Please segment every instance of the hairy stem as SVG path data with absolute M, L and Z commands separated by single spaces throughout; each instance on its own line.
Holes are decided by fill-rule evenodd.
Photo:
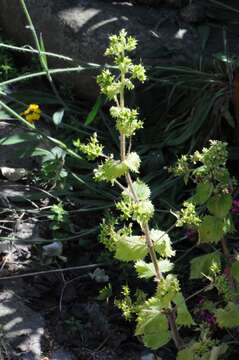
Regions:
M 151 259 L 152 263 L 153 262 L 156 274 L 157 279 L 159 282 L 160 278 L 161 280 L 162 274 L 160 270 L 156 254 L 154 249 L 154 245 L 152 240 L 150 236 L 150 231 L 148 223 L 146 223 L 143 227 L 144 235 L 145 233 L 146 241 L 147 245 Z
M 176 347 L 178 350 L 182 349 L 183 345 L 183 342 L 178 331 L 178 329 L 176 323 L 174 311 L 171 311 L 167 313 L 167 317 L 171 331 L 172 337 Z
M 228 248 L 226 239 L 224 237 L 221 239 L 221 243 L 224 255 L 227 263 L 229 264 L 230 262 L 230 252 Z
M 228 279 L 231 287 L 234 290 L 236 290 L 236 284 L 232 276 L 231 271 L 231 264 L 230 253 L 227 242 L 226 238 L 223 237 L 221 240 L 221 244 L 224 256 L 225 256 L 226 263 L 229 269 Z
M 155 269 L 156 279 L 158 283 L 163 276 L 160 270 L 158 261 L 153 242 L 150 235 L 150 230 L 148 222 L 141 225 L 142 230 L 145 235 L 146 243 L 150 257 Z M 173 340 L 177 349 L 181 349 L 183 345 L 183 342 L 179 334 L 178 329 L 176 324 L 175 315 L 173 310 L 168 310 L 166 313 Z M 128 172 L 125 177 L 126 177 L 126 182 L 129 188 L 133 198 L 136 203 L 140 202 L 134 189 L 133 184 L 130 173 Z M 120 134 L 120 151 L 121 161 L 124 161 L 126 156 L 126 139 L 124 134 Z M 125 74 L 121 73 L 122 88 L 120 92 L 120 99 L 119 104 L 116 102 L 122 109 L 124 106 L 124 86 Z M 131 141 L 130 146 L 131 148 Z

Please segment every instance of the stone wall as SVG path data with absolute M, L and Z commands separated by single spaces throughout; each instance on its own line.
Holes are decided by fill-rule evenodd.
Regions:
M 139 41 L 138 56 L 146 64 L 191 64 L 198 61 L 200 54 L 202 41 L 198 26 L 207 22 L 208 11 L 197 2 L 193 5 L 199 6 L 192 17 L 192 8 L 187 7 L 182 10 L 162 7 L 154 8 L 146 6 L 134 5 L 128 2 L 92 0 L 25 0 L 30 12 L 38 33 L 42 33 L 47 50 L 69 56 L 75 59 L 75 63 L 67 63 L 54 59 L 50 59 L 50 67 L 72 66 L 87 62 L 103 64 L 108 60 L 103 55 L 108 42 L 108 35 L 116 32 L 125 27 L 129 33 L 136 36 Z M 32 37 L 30 31 L 26 27 L 26 21 L 19 4 L 19 0 L 0 0 L 0 28 L 19 45 L 32 44 Z M 91 73 L 77 74 L 56 77 L 73 85 L 74 89 L 79 95 L 89 98 L 95 98 L 97 91 L 95 83 L 95 74 Z M 209 47 L 204 55 L 216 52 L 223 51 L 222 29 L 220 17 L 217 24 L 217 15 L 215 19 L 209 17 L 209 21 L 213 21 L 216 25 L 210 28 Z M 230 44 L 235 54 L 238 52 L 238 37 L 230 33 Z M 210 0 L 206 2 L 201 1 L 207 8 Z M 225 9 L 221 12 L 225 14 Z M 197 14 L 201 14 L 198 19 Z

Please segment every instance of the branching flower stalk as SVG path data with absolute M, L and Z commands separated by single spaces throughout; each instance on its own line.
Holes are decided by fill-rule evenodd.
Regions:
M 156 253 L 155 253 L 153 244 L 150 236 L 150 232 L 148 222 L 144 223 L 146 224 L 142 224 L 142 230 L 146 236 L 146 240 L 150 256 L 155 268 L 156 276 L 157 274 L 157 279 L 160 280 L 161 276 L 160 270 L 158 265 Z M 122 70 L 121 73 L 121 82 L 122 86 L 120 92 L 120 102 L 118 102 L 117 94 L 115 98 L 116 106 L 120 105 L 119 106 L 122 112 L 124 110 L 125 104 L 124 94 L 125 92 L 125 74 Z M 120 131 L 120 144 L 121 162 L 125 161 L 126 155 L 126 137 L 124 133 Z M 139 203 L 139 200 L 134 190 L 133 183 L 131 176 L 129 172 L 127 172 L 125 176 L 126 177 L 126 181 L 131 193 L 133 198 L 136 203 Z M 125 57 L 124 50 L 122 54 L 123 59 Z
M 121 212 L 120 218 L 113 220 L 113 224 L 125 222 L 123 227 L 118 230 L 106 224 L 102 225 L 101 241 L 111 250 L 115 252 L 115 258 L 124 261 L 134 261 L 136 270 L 140 278 L 154 278 L 157 285 L 156 294 L 135 310 L 137 317 L 136 335 L 142 336 L 146 346 L 156 349 L 164 345 L 172 338 L 178 350 L 182 348 L 183 343 L 178 330 L 178 326 L 191 326 L 193 321 L 184 301 L 177 278 L 173 274 L 163 275 L 172 269 L 173 264 L 167 259 L 175 255 L 169 236 L 162 231 L 150 228 L 149 223 L 154 214 L 154 207 L 150 200 L 150 188 L 140 179 L 133 180 L 131 173 L 137 174 L 139 172 L 140 160 L 139 155 L 131 150 L 132 138 L 137 130 L 143 127 L 143 122 L 139 119 L 137 109 L 128 109 L 125 104 L 125 91 L 134 89 L 133 81 L 136 80 L 143 83 L 146 79 L 145 70 L 141 64 L 134 65 L 132 60 L 126 55 L 137 47 L 136 39 L 128 35 L 123 29 L 119 34 L 110 37 L 110 43 L 105 54 L 112 57 L 120 73 L 118 78 L 106 68 L 97 78 L 101 92 L 110 100 L 116 104 L 110 108 L 111 117 L 116 121 L 116 127 L 119 133 L 120 149 L 120 159 L 116 160 L 113 154 L 106 155 L 103 151 L 103 146 L 98 142 L 97 135 L 93 135 L 87 145 L 81 143 L 79 139 L 73 143 L 80 151 L 86 154 L 90 161 L 101 157 L 103 161 L 95 171 L 95 180 L 100 181 L 106 181 L 119 186 L 122 191 L 122 199 L 116 204 L 116 208 Z M 122 185 L 118 178 L 125 178 L 126 185 Z M 132 233 L 140 229 L 141 234 L 136 236 Z M 151 263 L 142 260 L 149 255 Z M 129 312 L 127 307 L 127 317 Z
M 141 224 L 141 228 L 145 236 L 147 246 L 150 257 L 155 269 L 156 279 L 158 283 L 163 275 L 160 270 L 158 261 L 156 253 L 154 249 L 154 245 L 150 235 L 150 230 L 148 221 Z M 171 331 L 174 342 L 177 349 L 181 349 L 183 344 L 182 340 L 179 334 L 175 319 L 174 310 L 168 310 L 167 315 Z M 128 171 L 125 176 L 128 187 L 129 188 L 135 203 L 139 203 L 139 200 L 133 186 L 133 182 L 131 176 Z M 126 155 L 126 137 L 124 133 L 120 132 L 120 142 L 121 162 L 125 161 Z M 120 108 L 123 112 L 125 105 L 124 96 L 125 84 L 124 86 L 125 80 L 125 76 L 124 72 L 121 72 L 121 78 L 122 88 L 120 92 Z M 118 104 L 117 97 L 116 99 L 116 105 Z M 124 53 L 123 56 L 124 58 Z

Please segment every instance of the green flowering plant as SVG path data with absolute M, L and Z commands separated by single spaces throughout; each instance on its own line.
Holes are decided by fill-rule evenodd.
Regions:
M 230 175 L 226 165 L 228 155 L 227 144 L 223 142 L 210 140 L 210 147 L 203 148 L 201 152 L 197 151 L 192 155 L 184 155 L 178 160 L 176 164 L 171 170 L 176 176 L 183 176 L 185 183 L 192 182 L 195 186 L 195 190 L 193 195 L 183 203 L 182 209 L 176 214 L 177 218 L 177 226 L 186 226 L 195 229 L 198 233 L 200 243 L 208 243 L 215 244 L 225 240 L 225 235 L 233 231 L 233 225 L 230 213 L 232 206 L 232 191 L 234 182 Z
M 135 50 L 137 43 L 136 39 L 127 35 L 126 30 L 121 30 L 119 34 L 110 36 L 109 46 L 105 53 L 106 56 L 111 56 L 119 73 L 115 74 L 108 70 L 104 70 L 97 78 L 101 93 L 114 103 L 109 110 L 119 134 L 120 149 L 118 159 L 114 155 L 103 152 L 103 147 L 98 141 L 95 134 L 85 146 L 76 140 L 74 145 L 90 159 L 98 158 L 101 162 L 94 171 L 94 177 L 96 181 L 103 181 L 119 187 L 121 191 L 121 196 L 115 207 L 121 214 L 117 217 L 109 216 L 100 226 L 100 240 L 114 255 L 116 259 L 125 262 L 132 262 L 137 274 L 140 279 L 154 280 L 155 286 L 154 295 L 149 298 L 139 289 L 132 300 L 128 286 L 124 287 L 122 293 L 123 299 L 116 301 L 117 306 L 122 310 L 127 319 L 136 318 L 136 335 L 141 337 L 145 345 L 152 349 L 157 349 L 166 344 L 172 339 L 177 349 L 182 348 L 183 344 L 178 328 L 183 326 L 190 327 L 193 322 L 180 289 L 180 285 L 176 275 L 172 273 L 173 264 L 170 260 L 175 254 L 168 234 L 156 228 L 150 228 L 150 223 L 154 216 L 154 207 L 150 199 L 151 193 L 149 186 L 139 178 L 139 173 L 141 160 L 138 154 L 132 150 L 132 139 L 136 132 L 143 127 L 143 122 L 139 117 L 139 109 L 131 109 L 126 106 L 125 91 L 134 89 L 134 81 L 143 83 L 146 79 L 145 69 L 142 64 L 134 64 L 128 54 Z
M 177 227 L 185 226 L 197 232 L 198 236 L 198 245 L 210 244 L 214 249 L 214 251 L 194 258 L 191 261 L 190 280 L 206 278 L 210 283 L 208 290 L 215 290 L 219 296 L 214 304 L 210 308 L 210 312 L 215 318 L 215 322 L 219 328 L 231 329 L 239 326 L 238 286 L 239 278 L 239 263 L 238 258 L 233 257 L 227 240 L 227 236 L 234 231 L 233 221 L 231 215 L 231 210 L 233 202 L 232 194 L 235 180 L 231 177 L 227 167 L 228 152 L 226 143 L 219 141 L 211 140 L 208 148 L 203 148 L 201 152 L 197 151 L 192 155 L 183 155 L 177 162 L 174 167 L 170 169 L 175 175 L 183 177 L 186 184 L 190 182 L 195 185 L 193 195 L 183 203 L 182 209 L 176 214 L 177 218 Z M 194 359 L 190 354 L 186 349 L 182 351 L 182 358 Z M 191 345 L 194 349 L 195 344 Z M 208 356 L 210 360 L 210 353 Z

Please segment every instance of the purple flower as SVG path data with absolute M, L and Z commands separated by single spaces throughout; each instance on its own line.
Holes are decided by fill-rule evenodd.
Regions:
M 196 231 L 192 229 L 188 229 L 186 232 L 186 235 L 189 240 L 194 240 L 197 234 L 197 232 Z
M 216 320 L 214 316 L 215 315 L 212 315 L 209 311 L 205 310 L 203 310 L 200 315 L 201 320 L 206 322 L 209 326 L 214 326 L 216 324 Z
M 196 304 L 198 305 L 202 305 L 203 304 L 205 300 L 203 296 L 198 296 L 196 300 Z
M 223 273 L 224 276 L 227 280 L 230 276 L 230 271 L 229 267 L 225 267 Z
M 234 213 L 238 214 L 239 212 L 239 200 L 234 200 L 233 202 L 233 206 L 231 210 L 232 213 Z

